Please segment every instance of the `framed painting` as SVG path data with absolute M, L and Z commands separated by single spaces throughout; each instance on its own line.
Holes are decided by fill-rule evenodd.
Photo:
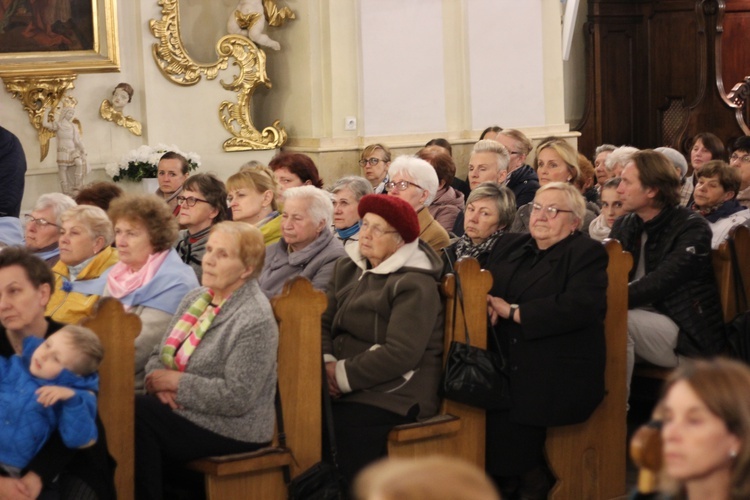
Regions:
M 0 0 L 0 75 L 30 75 L 57 72 L 94 72 L 119 70 L 119 50 L 117 32 L 116 0 Z

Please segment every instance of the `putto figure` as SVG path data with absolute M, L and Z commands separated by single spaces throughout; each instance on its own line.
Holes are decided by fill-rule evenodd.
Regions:
M 125 128 L 135 135 L 142 136 L 142 127 L 141 123 L 131 116 L 124 115 L 123 111 L 125 106 L 131 102 L 134 90 L 130 84 L 124 82 L 117 85 L 112 94 L 111 101 L 106 99 L 102 103 L 100 107 L 100 116 L 104 119 Z
M 236 8 L 230 15 L 227 25 L 227 33 L 235 35 L 244 35 L 257 44 L 276 50 L 280 50 L 280 44 L 268 37 L 264 32 L 267 25 L 277 27 L 282 26 L 287 19 L 295 19 L 295 14 L 287 6 L 279 10 L 275 0 L 240 0 Z
M 86 151 L 81 139 L 81 127 L 79 119 L 74 119 L 76 100 L 68 95 L 62 99 L 63 105 L 59 118 L 54 122 L 42 124 L 44 127 L 54 132 L 57 139 L 57 154 L 58 174 L 62 192 L 70 196 L 75 195 L 82 185 L 84 177 L 90 171 L 86 159 Z

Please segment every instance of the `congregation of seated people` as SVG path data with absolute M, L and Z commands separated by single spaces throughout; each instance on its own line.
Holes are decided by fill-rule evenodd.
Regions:
M 439 284 L 462 258 L 474 258 L 494 279 L 487 300 L 488 349 L 501 352 L 509 364 L 510 407 L 486 412 L 486 475 L 503 498 L 545 499 L 556 481 L 545 460 L 547 428 L 585 422 L 604 398 L 607 254 L 601 241 L 616 238 L 634 258 L 627 293 L 627 390 L 639 362 L 669 369 L 725 352 L 725 325 L 710 256 L 736 226 L 750 221 L 750 136 L 726 144 L 709 132 L 695 135 L 686 156 L 672 148 L 643 149 L 602 143 L 588 159 L 563 138 L 550 137 L 534 142 L 521 131 L 493 126 L 473 145 L 466 165 L 457 165 L 449 141 L 436 138 L 413 154 L 394 155 L 386 144 L 366 145 L 349 175 L 329 179 L 307 154 L 281 152 L 265 166 L 251 161 L 224 180 L 211 173 L 190 174 L 184 156 L 167 151 L 158 162 L 159 189 L 151 195 L 125 194 L 115 183 L 99 182 L 83 187 L 74 199 L 61 193 L 42 194 L 24 214 L 19 200 L 0 217 L 0 354 L 6 359 L 23 358 L 26 338 L 47 339 L 93 314 L 101 297 L 113 297 L 141 319 L 135 350 L 135 382 L 135 486 L 138 499 L 202 494 L 199 476 L 184 465 L 201 457 L 248 452 L 267 446 L 274 436 L 278 332 L 270 302 L 291 278 L 304 277 L 328 297 L 322 320 L 323 388 L 332 398 L 333 433 L 342 474 L 351 485 L 361 470 L 387 455 L 387 437 L 393 427 L 429 419 L 439 413 L 444 316 Z M 4 444 L 0 442 L 0 498 L 35 498 L 50 491 L 62 498 L 112 499 L 114 473 L 101 420 L 94 413 L 92 427 L 99 430 L 95 446 L 69 449 L 56 428 L 22 468 L 4 467 Z M 683 373 L 669 385 L 674 392 L 688 376 Z M 669 393 L 659 410 L 673 412 Z

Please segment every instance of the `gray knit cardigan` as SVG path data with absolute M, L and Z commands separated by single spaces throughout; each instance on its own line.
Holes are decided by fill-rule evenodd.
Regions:
M 275 420 L 274 398 L 277 378 L 278 329 L 269 301 L 262 293 L 255 279 L 251 279 L 234 292 L 226 302 L 191 357 L 178 386 L 177 403 L 183 407 L 176 412 L 199 426 L 226 437 L 245 442 L 264 443 L 272 440 Z M 164 367 L 158 356 L 162 346 L 175 324 L 205 289 L 200 288 L 187 294 L 181 303 L 161 341 L 154 350 L 146 367 L 146 373 Z

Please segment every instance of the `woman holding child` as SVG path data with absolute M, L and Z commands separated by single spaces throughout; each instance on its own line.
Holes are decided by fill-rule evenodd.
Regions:
M 72 450 L 66 447 L 59 433 L 55 432 L 29 464 L 24 475 L 18 479 L 0 476 L 0 498 L 22 499 L 38 497 L 43 490 L 53 490 L 64 499 L 73 498 L 85 500 L 114 498 L 114 464 L 109 456 L 103 427 L 97 417 L 98 440 L 94 446 L 80 450 Z M 40 259 L 21 248 L 8 248 L 0 252 L 0 356 L 7 358 L 22 353 L 23 340 L 27 337 L 47 338 L 65 326 L 43 316 L 54 286 L 54 277 L 48 266 Z
M 212 228 L 203 259 L 203 287 L 189 293 L 180 304 L 160 342 L 152 353 L 146 366 L 146 395 L 136 396 L 136 497 L 143 500 L 165 498 L 165 486 L 173 488 L 186 484 L 191 476 L 185 471 L 175 471 L 179 478 L 165 474 L 166 465 L 180 465 L 200 457 L 253 451 L 267 445 L 272 439 L 274 428 L 274 396 L 276 388 L 276 356 L 278 344 L 277 325 L 269 302 L 261 291 L 256 278 L 263 266 L 265 251 L 263 236 L 258 228 L 242 222 L 221 222 Z

